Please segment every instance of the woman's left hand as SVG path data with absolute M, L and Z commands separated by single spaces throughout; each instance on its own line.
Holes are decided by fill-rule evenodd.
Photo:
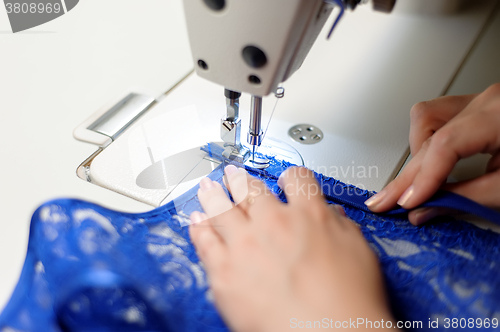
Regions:
M 190 235 L 208 274 L 216 305 L 230 328 L 236 331 L 281 331 L 300 326 L 300 322 L 319 321 L 323 324 L 332 324 L 361 318 L 382 321 L 392 320 L 386 300 L 382 277 L 376 256 L 369 247 L 357 226 L 347 218 L 340 207 L 330 208 L 321 195 L 319 185 L 311 172 L 304 168 L 291 168 L 280 177 L 278 184 L 285 192 L 289 204 L 282 203 L 268 190 L 263 182 L 248 175 L 246 171 L 231 165 L 225 169 L 228 188 L 236 204 L 230 201 L 220 184 L 207 178 L 201 181 L 198 197 L 207 215 L 196 212 L 191 215 Z

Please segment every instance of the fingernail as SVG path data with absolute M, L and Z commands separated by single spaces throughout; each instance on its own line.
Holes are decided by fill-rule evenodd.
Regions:
M 414 224 L 416 225 L 420 225 L 438 216 L 439 214 L 437 209 L 433 208 L 423 208 L 416 211 L 415 212 Z
M 370 208 L 373 208 L 380 204 L 383 199 L 386 195 L 386 192 L 383 190 L 378 193 L 374 195 L 364 202 L 365 205 Z
M 213 188 L 214 188 L 214 186 L 212 180 L 206 177 L 200 181 L 200 187 L 202 191 L 207 191 Z
M 411 186 L 407 188 L 407 189 L 402 195 L 397 202 L 397 204 L 404 207 L 404 206 L 408 201 L 410 199 L 414 192 L 414 187 L 412 184 Z
M 345 217 L 346 215 L 345 211 L 342 206 L 338 205 L 336 205 L 334 206 L 337 212 L 341 215 Z
M 281 173 L 277 181 L 277 185 L 281 188 L 283 188 L 283 182 L 284 174 L 286 172 L 284 172 L 282 173 Z
M 229 176 L 237 172 L 238 170 L 236 166 L 233 165 L 229 165 L 225 167 L 225 172 L 227 176 Z
M 197 224 L 204 220 L 203 219 L 201 213 L 197 211 L 195 211 L 190 215 L 190 219 L 192 223 L 193 224 Z

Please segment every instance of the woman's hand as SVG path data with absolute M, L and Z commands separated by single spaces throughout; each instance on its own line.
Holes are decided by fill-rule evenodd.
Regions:
M 382 278 L 377 259 L 355 224 L 345 217 L 340 207 L 330 208 L 321 195 L 319 186 L 312 173 L 304 168 L 290 168 L 280 178 L 278 183 L 287 196 L 288 204 L 281 203 L 266 187 L 264 183 L 231 165 L 226 167 L 227 186 L 231 193 L 236 205 L 229 200 L 221 185 L 206 178 L 201 181 L 198 197 L 207 214 L 194 213 L 190 216 L 194 224 L 190 228 L 190 235 L 199 255 L 206 268 L 217 306 L 228 325 L 235 331 L 283 331 L 308 321 L 334 325 L 336 321 L 347 321 L 361 318 L 387 322 L 392 319 L 387 306 Z
M 492 86 L 479 95 L 441 97 L 432 101 L 416 104 L 411 111 L 410 147 L 413 158 L 397 178 L 379 193 L 365 203 L 373 212 L 382 212 L 394 207 L 396 203 L 407 209 L 413 209 L 426 201 L 440 188 L 459 194 L 487 206 L 495 208 L 500 207 L 500 144 L 500 83 Z M 447 178 L 458 161 L 479 153 L 488 153 L 492 155 L 488 165 L 486 174 L 474 179 L 452 184 L 445 184 Z M 421 224 L 439 215 L 449 213 L 445 210 L 421 208 L 410 212 L 409 219 L 415 225 Z

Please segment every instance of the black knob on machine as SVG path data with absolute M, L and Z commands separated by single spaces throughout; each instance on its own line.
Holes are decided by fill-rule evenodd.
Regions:
M 395 6 L 396 0 L 372 0 L 373 2 L 373 7 L 375 10 L 384 12 L 389 13 L 393 10 L 394 6 Z
M 384 12 L 389 13 L 393 10 L 394 6 L 395 6 L 396 0 L 372 0 L 373 2 L 373 7 L 375 10 Z M 358 4 L 360 4 L 368 2 L 367 0 L 342 0 L 344 4 L 345 8 L 349 9 L 354 10 Z

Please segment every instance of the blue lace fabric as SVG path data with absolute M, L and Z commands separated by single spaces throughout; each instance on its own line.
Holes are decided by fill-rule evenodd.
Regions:
M 191 212 L 202 210 L 196 195 L 197 186 L 177 199 L 155 210 L 140 215 L 116 212 L 94 204 L 74 199 L 60 199 L 45 203 L 33 214 L 27 256 L 19 282 L 10 301 L 0 316 L 0 332 L 26 331 L 226 331 L 227 328 L 216 309 L 203 266 L 197 256 L 188 234 L 188 219 Z M 392 309 L 397 321 L 422 321 L 423 330 L 445 330 L 445 318 L 486 319 L 500 318 L 500 235 L 448 217 L 418 228 L 408 223 L 406 210 L 395 210 L 383 215 L 370 213 L 361 203 L 373 194 L 316 173 L 328 202 L 342 205 L 350 218 L 357 223 L 366 239 L 379 257 Z M 272 159 L 270 168 L 264 170 L 246 169 L 253 175 L 263 180 L 281 201 L 286 199 L 276 184 L 278 177 L 290 164 Z M 224 163 L 208 176 L 221 183 Z M 439 329 L 429 329 L 428 320 L 439 320 Z M 216 155 L 210 147 L 206 150 Z M 289 322 L 283 322 L 285 328 Z

